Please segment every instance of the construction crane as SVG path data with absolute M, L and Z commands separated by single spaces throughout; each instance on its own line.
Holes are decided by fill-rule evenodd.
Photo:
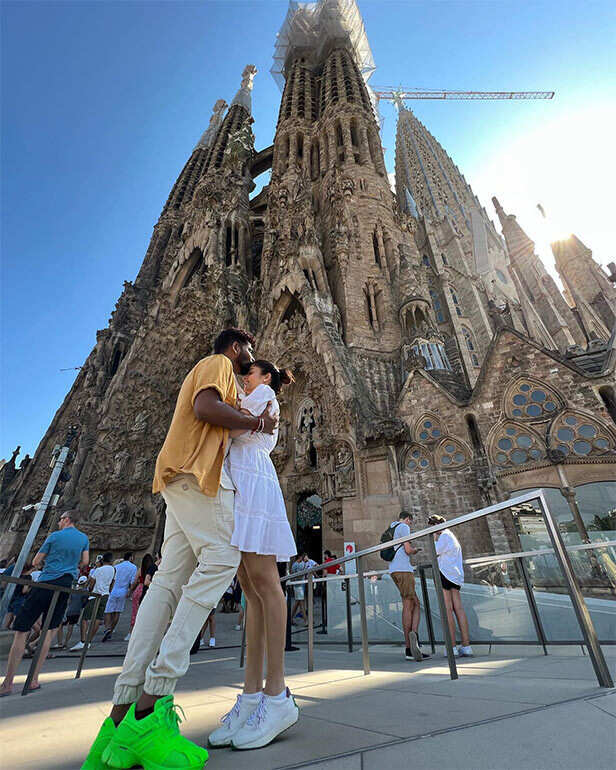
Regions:
M 555 96 L 555 91 L 473 91 L 430 89 L 372 88 L 378 102 L 381 99 L 392 101 L 398 106 L 402 105 L 403 101 L 410 99 L 437 100 L 487 100 L 491 99 L 500 100 L 551 99 Z

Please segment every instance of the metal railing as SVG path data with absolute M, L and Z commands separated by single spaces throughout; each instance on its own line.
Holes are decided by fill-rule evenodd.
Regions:
M 555 556 L 582 635 L 583 643 L 587 648 L 600 687 L 613 687 L 613 681 L 598 640 L 597 634 L 557 523 L 551 513 L 542 490 L 537 490 L 449 520 L 445 523 L 424 528 L 407 536 L 388 541 L 386 547 L 393 547 L 427 537 L 430 561 L 419 569 L 422 591 L 426 608 L 426 617 L 431 643 L 434 650 L 434 638 L 425 573 L 428 568 L 432 570 L 451 679 L 458 678 L 453 648 L 454 642 L 450 635 L 439 567 L 433 535 L 448 529 L 532 502 L 540 509 L 553 549 L 544 549 L 466 559 L 466 563 L 493 563 L 514 559 L 518 563 L 538 642 L 547 655 L 548 640 L 542 625 L 528 570 L 523 561 L 525 557 L 548 554 Z M 307 585 L 308 634 L 307 645 L 307 671 L 314 671 L 314 617 L 313 608 L 314 584 L 332 579 L 315 577 L 315 573 L 354 561 L 357 565 L 356 575 L 336 576 L 332 578 L 346 582 L 347 627 L 347 641 L 350 652 L 353 648 L 350 591 L 350 579 L 356 577 L 358 581 L 358 591 L 363 669 L 366 675 L 370 673 L 370 662 L 364 578 L 371 573 L 364 570 L 362 562 L 369 556 L 379 553 L 386 545 L 380 543 L 355 553 L 282 577 L 281 582 L 291 584 L 305 580 Z M 614 546 L 614 540 L 568 547 L 572 551 Z
M 85 660 L 90 644 L 90 638 L 93 625 L 98 613 L 100 604 L 104 596 L 98 593 L 82 591 L 78 589 L 65 587 L 43 582 L 38 582 L 22 578 L 15 578 L 0 574 L 0 583 L 23 585 L 32 590 L 41 589 L 53 591 L 50 604 L 43 621 L 36 649 L 32 658 L 31 664 L 21 693 L 22 697 L 29 694 L 32 680 L 42 653 L 43 643 L 48 632 L 59 597 L 61 593 L 76 594 L 92 597 L 95 604 L 86 632 L 86 639 L 79 660 L 78 666 L 75 675 L 75 679 L 80 678 Z

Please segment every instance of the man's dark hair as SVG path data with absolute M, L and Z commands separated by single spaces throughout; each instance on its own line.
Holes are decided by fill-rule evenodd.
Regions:
M 133 555 L 133 553 L 131 552 L 127 552 L 123 554 L 123 558 L 124 560 L 129 561 L 132 559 Z
M 67 516 L 70 520 L 73 525 L 76 525 L 79 521 L 79 513 L 77 510 L 71 509 L 73 510 L 67 510 L 61 515 Z
M 333 556 L 329 550 L 325 550 L 324 552 L 324 556 L 329 557 Z
M 105 552 L 103 555 L 103 563 L 111 563 L 113 559 L 113 555 L 112 552 Z
M 399 515 L 399 520 L 403 520 L 407 518 L 411 518 L 412 519 L 413 517 L 411 513 L 407 511 L 401 511 Z
M 234 342 L 238 342 L 241 345 L 250 344 L 254 346 L 255 344 L 255 340 L 254 336 L 245 330 L 233 327 L 231 327 L 221 332 L 214 341 L 214 354 L 221 354 L 231 346 Z

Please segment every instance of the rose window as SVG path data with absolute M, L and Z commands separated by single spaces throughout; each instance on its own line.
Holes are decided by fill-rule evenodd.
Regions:
M 512 466 L 519 466 L 529 462 L 537 461 L 545 456 L 545 447 L 535 433 L 522 426 L 508 424 L 499 432 L 492 451 L 495 462 L 501 467 Z
M 463 446 L 456 440 L 447 438 L 440 446 L 436 458 L 437 467 L 444 469 L 450 469 L 459 468 L 468 462 L 469 457 L 467 452 Z
M 548 388 L 529 380 L 519 382 L 510 392 L 506 401 L 506 411 L 508 416 L 520 420 L 539 420 L 549 418 L 557 412 L 561 405 L 560 399 Z
M 413 447 L 407 454 L 405 464 L 406 469 L 410 471 L 420 471 L 429 469 L 430 465 L 430 462 L 427 455 L 423 449 L 419 447 Z
M 566 456 L 583 457 L 592 454 L 603 454 L 615 448 L 615 441 L 605 428 L 593 419 L 581 414 L 565 413 L 553 425 L 550 434 L 551 446 L 560 451 Z
M 424 415 L 418 422 L 415 432 L 416 436 L 416 440 L 423 442 L 439 441 L 443 435 L 440 420 L 431 415 Z

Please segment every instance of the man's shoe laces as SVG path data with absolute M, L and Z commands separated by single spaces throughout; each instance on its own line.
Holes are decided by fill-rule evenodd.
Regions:
M 185 713 L 179 704 L 172 703 L 165 711 L 164 715 L 161 715 L 161 718 L 173 732 L 178 733 L 180 732 L 179 725 L 182 721 L 185 721 Z

